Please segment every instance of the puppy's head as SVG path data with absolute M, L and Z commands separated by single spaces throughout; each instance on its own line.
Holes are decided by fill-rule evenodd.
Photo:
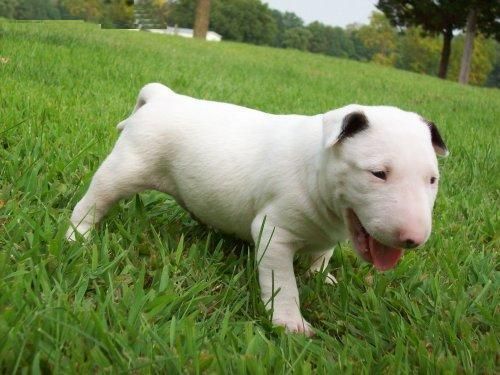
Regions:
M 323 140 L 324 144 L 322 170 L 324 183 L 323 190 L 326 200 L 339 209 L 343 216 L 353 244 L 360 256 L 380 270 L 386 270 L 395 266 L 403 253 L 403 249 L 416 247 L 426 242 L 431 232 L 433 207 L 437 192 L 439 177 L 438 165 L 436 155 L 446 156 L 448 151 L 435 125 L 425 120 L 417 114 L 403 111 L 394 107 L 375 107 L 352 105 L 326 113 L 323 118 Z

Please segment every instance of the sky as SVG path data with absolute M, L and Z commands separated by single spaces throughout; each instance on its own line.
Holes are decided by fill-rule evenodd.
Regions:
M 344 27 L 348 24 L 353 23 L 368 23 L 368 19 L 372 11 L 374 11 L 377 0 L 264 0 L 263 2 L 268 4 L 270 8 L 277 9 L 281 11 L 290 11 L 295 13 L 304 20 L 306 24 L 317 20 L 327 25 Z

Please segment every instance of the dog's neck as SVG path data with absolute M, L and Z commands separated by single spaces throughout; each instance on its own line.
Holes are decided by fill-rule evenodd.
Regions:
M 329 187 L 325 173 L 326 154 L 329 150 L 324 150 L 322 132 L 317 132 L 318 138 L 314 147 L 309 148 L 310 152 L 307 163 L 305 179 L 307 186 L 306 190 L 316 213 L 316 225 L 322 229 L 328 236 L 335 238 L 335 242 L 344 239 L 339 237 L 339 232 L 343 232 L 345 224 L 343 209 L 339 196 L 338 187 Z

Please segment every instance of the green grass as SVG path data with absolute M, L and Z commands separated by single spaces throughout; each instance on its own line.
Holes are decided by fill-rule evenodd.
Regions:
M 83 372 L 254 373 L 415 373 L 497 373 L 499 366 L 499 188 L 500 90 L 474 88 L 393 69 L 293 51 L 279 50 L 233 43 L 211 43 L 125 31 L 101 31 L 97 26 L 80 23 L 10 23 L 0 22 L 0 56 L 9 59 L 0 61 L 0 340 L 0 372 Z M 259 299 L 253 252 L 248 245 L 223 236 L 192 221 L 169 197 L 150 191 L 123 202 L 110 213 L 87 242 L 68 243 L 63 239 L 71 209 L 82 195 L 92 175 L 117 138 L 115 125 L 131 111 L 140 86 L 152 81 L 161 81 L 180 93 L 208 99 L 227 101 L 271 112 L 315 114 L 353 102 L 394 105 L 418 112 L 437 123 L 451 151 L 451 157 L 441 161 L 442 185 L 436 206 L 433 236 L 423 249 L 408 254 L 395 270 L 381 274 L 359 261 L 347 243 L 337 248 L 330 269 L 340 282 L 336 287 L 324 285 L 318 276 L 310 280 L 297 272 L 304 316 L 317 328 L 317 335 L 311 339 L 273 329 Z

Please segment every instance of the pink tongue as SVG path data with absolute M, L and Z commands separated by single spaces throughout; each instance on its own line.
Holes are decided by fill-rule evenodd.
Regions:
M 373 264 L 377 270 L 381 271 L 385 271 L 395 267 L 395 266 L 402 255 L 402 250 L 398 248 L 393 248 L 386 246 L 382 244 L 376 240 L 371 236 L 369 236 L 369 246 L 371 257 L 372 255 Z

